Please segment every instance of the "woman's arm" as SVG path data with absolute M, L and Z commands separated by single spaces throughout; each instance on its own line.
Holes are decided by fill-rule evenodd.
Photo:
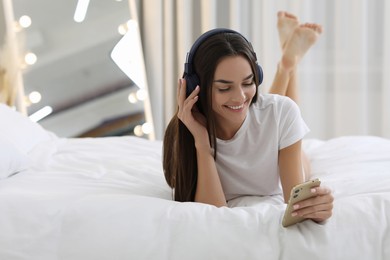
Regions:
M 305 179 L 309 179 L 309 176 L 305 177 L 302 171 L 302 164 L 301 141 L 298 142 L 279 151 L 279 161 L 280 175 L 285 201 L 287 203 L 289 199 L 291 189 L 295 185 L 305 181 Z M 331 217 L 332 216 L 333 202 L 334 199 L 330 190 L 326 187 L 318 187 L 312 190 L 312 192 L 317 195 L 312 198 L 302 201 L 294 205 L 295 211 L 291 214 L 305 217 L 306 218 L 311 219 L 317 222 L 321 222 Z
M 198 170 L 197 185 L 195 195 L 195 201 L 214 205 L 219 207 L 226 206 L 226 201 L 222 187 L 216 167 L 215 161 L 211 151 L 208 132 L 205 126 L 206 124 L 204 116 L 197 110 L 195 105 L 198 100 L 199 86 L 186 98 L 186 83 L 184 79 L 180 79 L 178 86 L 178 103 L 179 107 L 178 116 L 180 120 L 184 123 L 194 137 L 195 145 L 197 156 L 197 166 Z
M 216 167 L 215 161 L 210 148 L 206 146 L 196 146 L 197 154 L 198 176 L 197 182 L 197 186 L 195 196 L 195 201 L 210 204 L 219 207 L 227 205 L 225 197 L 219 177 Z
M 279 171 L 284 197 L 285 203 L 287 203 L 289 199 L 291 190 L 294 186 L 303 182 L 307 179 L 303 173 L 302 164 L 301 145 L 301 141 L 299 141 L 287 147 L 280 150 L 279 153 Z

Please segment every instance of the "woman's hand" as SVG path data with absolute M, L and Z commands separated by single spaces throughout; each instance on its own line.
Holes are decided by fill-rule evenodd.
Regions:
M 321 222 L 326 220 L 332 216 L 333 203 L 334 199 L 329 188 L 325 187 L 317 187 L 312 189 L 312 192 L 316 194 L 316 196 L 306 200 L 299 202 L 294 205 L 294 211 L 291 215 L 295 216 L 297 215 L 306 218 L 311 219 L 317 222 Z
M 195 140 L 195 145 L 209 145 L 209 141 L 208 134 L 206 127 L 206 120 L 204 116 L 200 113 L 195 105 L 199 98 L 198 96 L 200 89 L 198 85 L 193 92 L 186 98 L 186 83 L 185 79 L 179 79 L 178 86 L 177 96 L 178 106 L 179 107 L 177 116 L 181 120 L 191 133 Z

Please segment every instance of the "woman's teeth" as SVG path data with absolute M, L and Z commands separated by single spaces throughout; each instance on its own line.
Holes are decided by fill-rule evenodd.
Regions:
M 243 104 L 239 106 L 228 106 L 229 108 L 234 110 L 238 110 L 244 107 L 244 104 Z

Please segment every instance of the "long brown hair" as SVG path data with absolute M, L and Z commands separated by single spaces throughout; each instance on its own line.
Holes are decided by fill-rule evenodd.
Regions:
M 251 66 L 254 77 L 254 82 L 259 86 L 259 78 L 256 59 L 256 56 L 251 46 L 243 36 L 235 33 L 225 33 L 212 35 L 204 41 L 198 48 L 193 58 L 193 69 L 199 78 L 200 86 L 199 100 L 197 106 L 200 112 L 205 116 L 207 124 L 207 129 L 209 136 L 210 145 L 214 150 L 214 159 L 216 159 L 217 152 L 216 131 L 215 120 L 211 105 L 212 95 L 211 89 L 216 68 L 220 61 L 227 56 L 235 56 L 240 55 L 248 60 Z M 174 189 L 174 199 L 177 201 L 194 201 L 197 184 L 197 176 L 198 170 L 197 163 L 196 150 L 193 136 L 184 124 L 177 118 L 177 111 L 166 128 L 163 143 L 163 164 L 164 174 L 168 185 Z M 256 93 L 252 100 L 253 104 L 257 99 L 257 88 Z

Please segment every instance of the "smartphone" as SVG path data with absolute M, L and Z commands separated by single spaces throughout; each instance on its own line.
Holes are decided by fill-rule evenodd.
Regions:
M 320 186 L 321 182 L 319 179 L 315 179 L 297 185 L 292 188 L 289 200 L 283 217 L 282 223 L 283 227 L 287 227 L 289 226 L 303 221 L 307 219 L 304 218 L 299 216 L 294 216 L 294 217 L 291 215 L 294 210 L 293 205 L 300 201 L 316 196 L 316 195 L 311 192 L 312 188 Z

